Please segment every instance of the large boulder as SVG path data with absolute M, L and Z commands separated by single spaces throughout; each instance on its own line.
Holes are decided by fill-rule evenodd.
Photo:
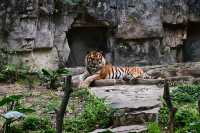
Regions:
M 115 113 L 114 122 L 114 126 L 122 126 L 136 124 L 143 124 L 146 122 L 152 121 L 156 120 L 161 103 L 160 97 L 161 97 L 163 93 L 163 89 L 155 85 L 126 85 L 118 85 L 114 86 L 94 87 L 91 88 L 91 92 L 98 97 L 101 98 L 105 99 L 111 106 L 113 108 L 119 110 Z

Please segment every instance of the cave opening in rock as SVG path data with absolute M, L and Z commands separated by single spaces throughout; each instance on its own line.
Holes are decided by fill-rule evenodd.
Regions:
M 184 62 L 195 62 L 200 61 L 200 23 L 190 23 L 188 29 L 188 36 L 186 41 L 184 42 L 183 53 Z
M 107 27 L 74 27 L 76 28 L 72 28 L 68 33 L 68 40 L 70 49 L 70 53 L 69 58 L 67 64 L 68 67 L 83 66 L 84 66 L 84 58 L 88 51 L 97 50 L 97 51 L 101 51 L 104 53 L 108 53 L 109 49 L 108 38 L 108 31 Z

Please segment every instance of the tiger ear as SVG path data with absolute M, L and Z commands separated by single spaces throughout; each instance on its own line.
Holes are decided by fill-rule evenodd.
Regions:
M 104 52 L 102 51 L 98 51 L 103 55 L 104 55 Z
M 86 54 L 89 54 L 90 52 L 91 51 L 87 51 Z

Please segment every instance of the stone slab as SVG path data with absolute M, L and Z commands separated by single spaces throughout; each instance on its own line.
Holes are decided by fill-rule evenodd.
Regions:
M 93 87 L 91 88 L 91 92 L 95 94 L 97 97 L 105 99 L 108 103 L 110 103 L 113 108 L 120 109 L 128 109 L 134 111 L 138 110 L 151 109 L 155 107 L 157 107 L 161 104 L 160 97 L 161 97 L 163 93 L 163 89 L 155 85 L 116 85 L 118 86 L 113 86 L 97 87 Z
M 148 128 L 144 125 L 132 125 L 128 126 L 122 126 L 114 128 L 102 129 L 97 129 L 94 131 L 90 133 L 99 133 L 103 132 L 110 131 L 114 133 L 128 133 L 132 132 L 137 133 L 142 133 L 146 131 L 147 129 Z

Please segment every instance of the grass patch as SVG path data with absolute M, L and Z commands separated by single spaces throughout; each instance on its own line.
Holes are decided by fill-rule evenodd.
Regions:
M 154 122 L 150 122 L 152 123 L 149 123 L 147 129 L 148 129 L 148 133 L 161 133 L 161 130 L 158 123 Z
M 97 128 L 104 128 L 109 127 L 112 123 L 112 118 L 113 110 L 106 104 L 104 100 L 98 98 L 92 95 L 86 90 L 82 90 L 78 91 L 71 95 L 79 97 L 80 99 L 84 98 L 85 101 L 84 106 L 84 110 L 77 116 L 72 117 L 65 119 L 65 132 L 76 133 L 86 133 L 91 131 Z

